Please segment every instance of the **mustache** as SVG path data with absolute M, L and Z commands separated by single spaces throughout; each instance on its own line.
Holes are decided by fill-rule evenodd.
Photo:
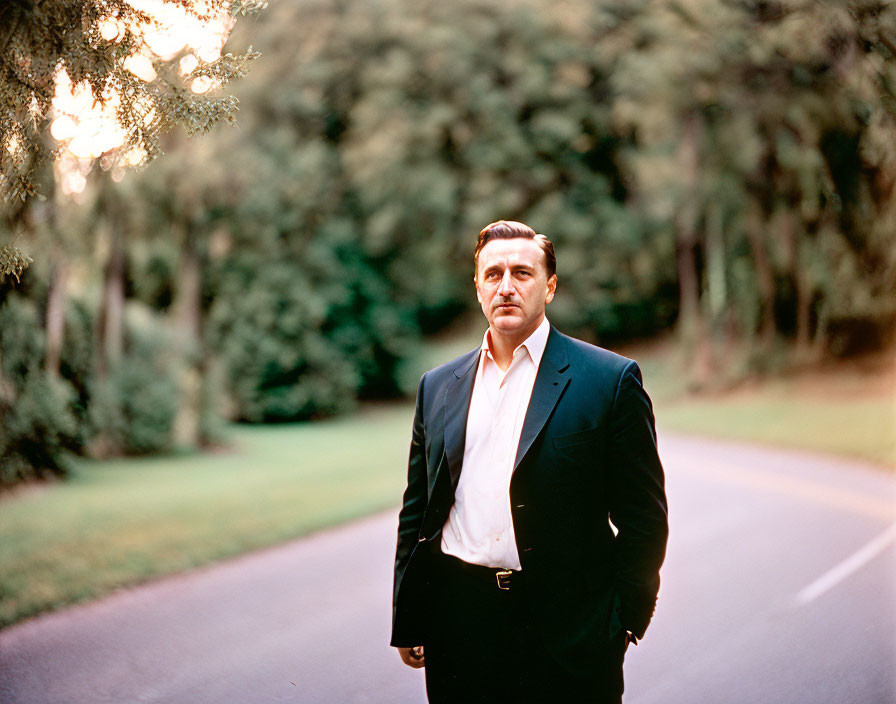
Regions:
M 498 307 L 502 305 L 514 305 L 519 306 L 520 302 L 514 298 L 502 298 L 493 302 L 492 307 Z

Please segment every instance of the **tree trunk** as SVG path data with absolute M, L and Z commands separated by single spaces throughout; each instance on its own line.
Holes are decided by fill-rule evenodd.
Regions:
M 124 322 L 126 255 L 118 208 L 108 177 L 104 174 L 103 178 L 101 202 L 104 208 L 104 216 L 108 250 L 104 271 L 104 279 L 98 326 L 99 339 L 98 374 L 102 381 L 106 378 L 109 370 L 121 357 L 123 351 L 124 331 Z
M 727 307 L 727 300 L 726 263 L 723 228 L 723 214 L 720 206 L 716 204 L 710 204 L 707 209 L 705 251 L 706 249 L 707 289 L 710 311 L 714 328 L 722 327 L 724 322 L 722 317 Z
M 686 120 L 677 155 L 677 163 L 682 181 L 686 186 L 675 220 L 676 236 L 676 254 L 679 285 L 679 316 L 677 326 L 679 333 L 692 360 L 691 379 L 695 386 L 702 387 L 709 382 L 712 371 L 712 356 L 707 327 L 701 306 L 700 297 L 701 286 L 694 255 L 697 244 L 696 226 L 698 205 L 698 146 L 700 125 L 698 116 L 691 114 Z
M 775 285 L 773 273 L 764 242 L 764 225 L 758 204 L 753 203 L 749 209 L 746 227 L 748 237 L 753 255 L 754 266 L 756 270 L 760 301 L 760 339 L 762 346 L 766 352 L 770 350 L 776 334 L 775 313 Z
M 196 237 L 189 224 L 185 229 L 185 234 L 181 248 L 176 298 L 174 303 L 175 321 L 179 333 L 194 341 L 198 341 L 200 337 L 201 315 L 201 263 L 199 254 L 196 244 Z
M 108 174 L 101 174 L 101 192 L 99 202 L 102 211 L 99 216 L 100 232 L 104 234 L 105 261 L 102 293 L 97 317 L 96 362 L 96 375 L 99 388 L 108 390 L 109 373 L 122 356 L 124 344 L 124 323 L 126 254 L 120 214 Z M 91 453 L 96 456 L 106 457 L 118 454 L 122 451 L 119 439 L 113 436 L 105 425 L 101 425 L 91 445 Z M 119 412 L 117 395 L 110 392 L 106 396 L 110 405 L 103 410 L 111 416 L 107 420 L 111 421 Z
M 60 371 L 61 351 L 64 333 L 65 313 L 67 301 L 67 285 L 69 270 L 69 265 L 64 255 L 54 254 L 52 268 L 48 283 L 48 292 L 46 314 L 46 344 L 45 369 L 51 376 L 58 376 Z
M 45 324 L 46 342 L 46 350 L 44 364 L 46 372 L 52 376 L 58 376 L 60 371 L 61 351 L 64 335 L 65 313 L 67 302 L 67 286 L 70 267 L 64 245 L 65 239 L 58 227 L 57 212 L 57 196 L 54 178 L 49 178 L 46 205 L 48 233 L 53 243 L 50 248 L 49 257 L 51 264 L 48 287 Z
M 123 319 L 125 298 L 124 293 L 125 255 L 121 234 L 114 231 L 110 233 L 110 249 L 105 269 L 100 321 L 100 345 L 99 366 L 100 376 L 104 379 L 109 370 L 121 357 L 123 349 Z
M 795 350 L 797 359 L 804 359 L 809 355 L 811 343 L 810 317 L 811 307 L 811 286 L 805 274 L 801 268 L 801 236 L 797 233 L 793 217 L 788 214 L 784 218 L 784 236 L 787 248 L 789 271 L 796 298 L 796 329 Z
M 700 286 L 694 254 L 694 242 L 688 238 L 680 237 L 677 246 L 677 266 L 679 285 L 679 306 L 678 331 L 686 346 L 688 355 L 692 355 L 691 380 L 697 388 L 705 387 L 709 383 L 712 372 L 712 354 L 706 321 L 702 312 L 699 298 Z
M 202 264 L 194 230 L 189 222 L 184 227 L 174 307 L 174 323 L 184 365 L 179 379 L 180 401 L 174 425 L 175 442 L 180 445 L 195 446 L 201 444 L 200 423 L 202 408 L 201 386 L 203 377 L 201 346 L 201 280 Z

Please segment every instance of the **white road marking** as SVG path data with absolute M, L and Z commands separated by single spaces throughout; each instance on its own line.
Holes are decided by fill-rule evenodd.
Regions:
M 847 558 L 800 591 L 795 598 L 797 605 L 805 605 L 818 598 L 855 572 L 885 550 L 892 543 L 896 540 L 896 522 L 885 531 L 873 539 Z

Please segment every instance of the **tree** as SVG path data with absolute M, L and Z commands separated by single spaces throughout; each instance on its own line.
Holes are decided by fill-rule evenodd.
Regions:
M 203 132 L 218 122 L 233 122 L 238 100 L 216 90 L 244 73 L 256 53 L 221 54 L 237 15 L 262 8 L 261 0 L 147 0 L 133 3 L 122 0 L 11 0 L 0 6 L 0 192 L 5 203 L 0 250 L 0 275 L 18 278 L 30 261 L 14 242 L 25 231 L 50 267 L 35 278 L 38 286 L 18 292 L 37 303 L 35 310 L 44 317 L 45 336 L 33 331 L 34 342 L 27 367 L 17 366 L 21 379 L 0 368 L 0 397 L 4 420 L 15 408 L 18 420 L 0 434 L 0 466 L 8 461 L 19 467 L 10 474 L 15 479 L 62 466 L 57 458 L 63 446 L 78 450 L 90 439 L 88 411 L 99 419 L 98 400 L 106 416 L 98 425 L 112 429 L 106 421 L 130 418 L 127 428 L 118 426 L 108 445 L 116 450 L 145 452 L 166 445 L 170 383 L 161 368 L 145 371 L 161 356 L 150 332 L 126 322 L 126 259 L 123 212 L 114 185 L 125 167 L 139 167 L 161 154 L 161 135 L 180 124 L 188 135 Z M 81 323 L 82 302 L 68 300 L 67 271 L 74 250 L 91 248 L 97 230 L 108 242 L 100 309 Z M 81 191 L 97 162 L 102 170 L 100 197 L 75 217 L 59 196 Z M 65 439 L 37 453 L 41 436 Z M 11 328 L 3 334 L 3 356 L 15 355 L 10 346 Z M 3 304 L 21 307 L 22 295 L 12 294 Z M 134 392 L 141 385 L 157 398 Z M 102 339 L 95 347 L 89 343 L 94 332 Z M 76 415 L 78 434 L 70 437 Z M 29 403 L 30 393 L 42 403 Z
M 264 0 L 156 0 L 133 5 L 125 0 L 81 0 L 58 2 L 51 0 L 8 0 L 0 9 L 0 153 L 0 193 L 7 204 L 14 232 L 30 197 L 36 193 L 35 174 L 45 161 L 64 157 L 81 172 L 102 156 L 105 168 L 142 165 L 160 154 L 159 136 L 176 125 L 183 125 L 188 134 L 206 131 L 214 122 L 233 121 L 238 102 L 233 96 L 216 94 L 212 90 L 245 73 L 254 53 L 220 55 L 237 14 L 260 9 Z M 19 276 L 29 260 L 9 242 L 0 246 L 0 274 Z M 47 129 L 62 146 L 53 149 Z
M 24 276 L 17 305 L 47 319 L 39 348 L 47 356 L 26 366 L 71 383 L 82 407 L 93 406 L 101 358 L 117 359 L 114 385 L 129 399 L 144 397 L 134 390 L 172 373 L 185 444 L 201 443 L 202 388 L 220 388 L 230 394 L 230 417 L 247 421 L 305 419 L 350 408 L 354 399 L 394 397 L 415 383 L 403 369 L 417 341 L 471 308 L 471 248 L 477 230 L 499 217 L 525 220 L 556 241 L 561 285 L 550 312 L 552 321 L 574 334 L 606 344 L 654 334 L 676 323 L 696 381 L 737 378 L 825 351 L 848 352 L 868 329 L 882 337 L 896 317 L 896 102 L 896 5 L 875 1 L 628 0 L 556 3 L 545 0 L 371 0 L 280 2 L 249 29 L 266 56 L 240 84 L 242 130 L 218 130 L 186 148 L 166 136 L 168 158 L 119 183 L 120 150 L 99 160 L 110 168 L 83 191 L 83 218 L 52 210 L 53 197 L 32 207 L 28 219 L 51 243 L 62 237 L 101 244 L 71 264 L 75 282 L 79 267 L 107 270 L 105 296 L 96 288 L 74 292 L 66 308 L 50 256 Z M 145 418 L 147 432 L 123 443 L 143 452 L 166 434 L 169 420 L 131 407 L 129 416 Z M 82 163 L 62 153 L 56 163 L 60 192 L 83 181 Z M 0 400 L 12 404 L 25 387 L 10 376 L 23 365 L 0 362 Z M 85 359 L 71 354 L 72 339 L 104 338 Z M 163 339 L 171 367 L 159 364 L 154 338 Z M 23 313 L 7 320 L 26 328 L 33 315 Z M 65 439 L 66 415 L 59 413 L 56 434 Z M 247 44 L 241 21 L 232 40 Z M 29 382 L 28 392 L 41 397 L 43 385 Z M 222 368 L 224 384 L 208 373 Z M 111 244 L 119 237 L 124 259 Z
M 618 21 L 626 40 L 613 78 L 617 127 L 633 137 L 626 161 L 633 180 L 632 203 L 673 223 L 677 240 L 680 290 L 679 329 L 690 350 L 695 380 L 704 383 L 712 366 L 709 336 L 714 332 L 741 339 L 755 364 L 765 365 L 773 345 L 783 335 L 794 335 L 802 355 L 813 337 L 816 355 L 838 345 L 831 342 L 838 319 L 887 328 L 896 320 L 896 279 L 892 246 L 894 106 L 892 85 L 896 63 L 891 38 L 896 27 L 896 14 L 888 2 L 736 2 L 708 0 L 692 3 L 672 1 L 638 5 Z

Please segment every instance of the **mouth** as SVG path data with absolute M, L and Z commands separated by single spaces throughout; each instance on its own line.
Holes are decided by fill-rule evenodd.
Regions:
M 501 310 L 506 310 L 516 308 L 520 307 L 516 304 L 512 303 L 501 303 L 496 306 L 496 309 Z

